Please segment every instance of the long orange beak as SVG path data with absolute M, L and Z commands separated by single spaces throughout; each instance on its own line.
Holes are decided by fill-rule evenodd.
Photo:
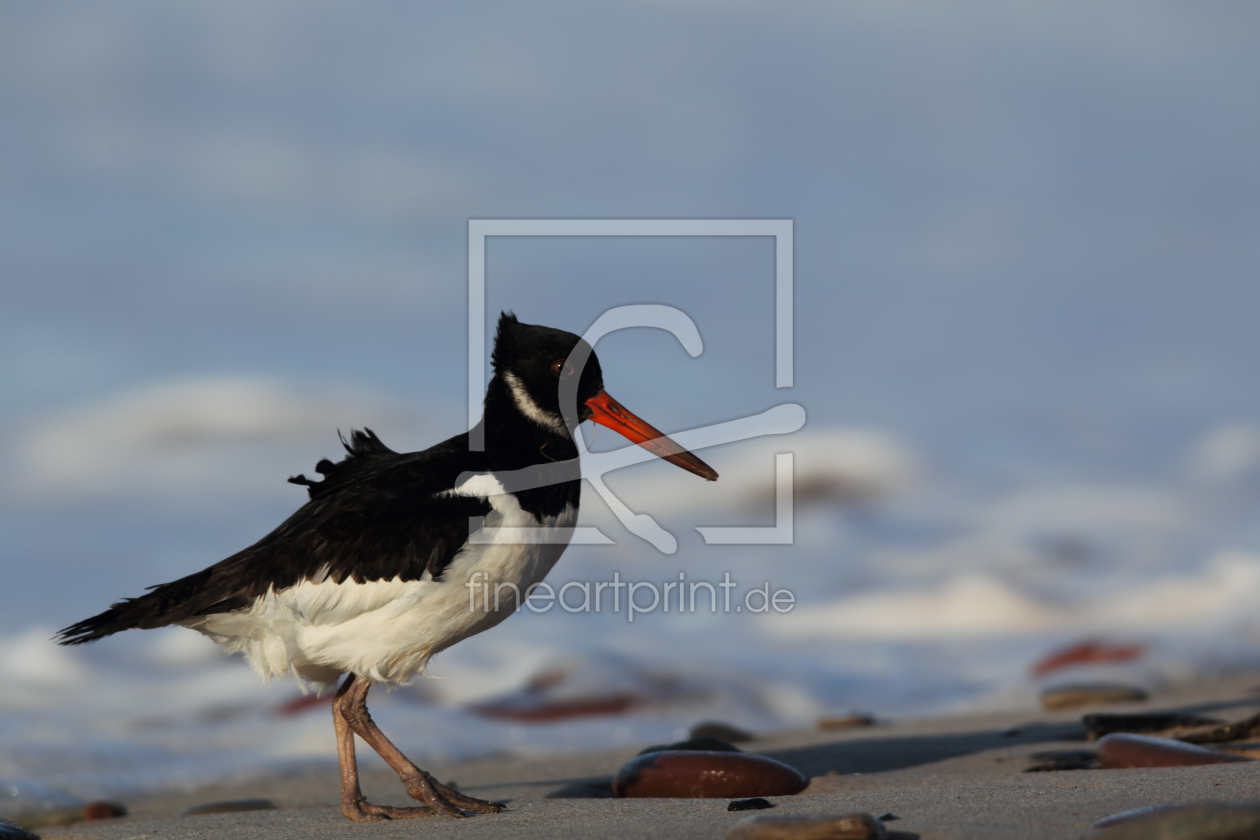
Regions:
M 606 393 L 602 391 L 585 403 L 593 412 L 593 422 L 609 427 L 654 454 L 710 481 L 717 481 L 718 473 L 693 454 L 683 448 L 652 426 L 635 415 Z

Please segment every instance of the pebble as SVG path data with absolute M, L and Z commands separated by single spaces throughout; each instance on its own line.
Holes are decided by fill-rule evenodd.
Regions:
M 613 791 L 618 798 L 737 798 L 793 795 L 802 791 L 809 781 L 794 768 L 766 757 L 741 753 L 692 751 L 666 751 L 646 754 L 632 759 L 620 768 L 613 782 Z
M 0 817 L 0 840 L 40 840 L 39 836 L 17 824 L 4 819 Z
M 728 742 L 712 736 L 703 736 L 668 744 L 650 746 L 640 751 L 637 755 L 644 755 L 655 752 L 672 751 L 692 751 L 731 752 L 742 753 L 739 748 Z
M 115 818 L 128 815 L 126 808 L 120 804 L 101 800 L 92 802 L 84 806 L 82 820 L 87 821 L 92 821 Z
M 1027 768 L 1024 772 L 1040 772 L 1074 770 L 1097 769 L 1101 766 L 1096 752 L 1092 750 L 1060 750 L 1035 753 L 1030 756 L 1037 763 Z
M 181 817 L 197 816 L 211 814 L 241 812 L 265 810 L 273 810 L 277 807 L 270 799 L 257 798 L 253 799 L 227 800 L 205 803 L 187 808 L 180 813 Z
M 1174 732 L 1193 728 L 1222 724 L 1220 720 L 1189 714 L 1167 713 L 1141 713 L 1129 714 L 1095 713 L 1082 716 L 1081 721 L 1091 741 L 1116 732 L 1139 733 Z
M 691 739 L 710 737 L 716 738 L 733 744 L 753 740 L 754 735 L 736 727 L 724 723 L 711 721 L 698 724 L 691 729 L 689 734 Z
M 1182 739 L 1193 743 L 1220 743 L 1246 739 L 1260 736 L 1260 714 L 1259 714 L 1237 722 L 1223 725 L 1209 731 L 1186 736 Z
M 774 807 L 774 804 L 763 798 L 749 798 L 734 800 L 729 803 L 726 810 L 732 812 L 754 810 L 761 810 Z
M 750 817 L 736 824 L 727 835 L 727 840 L 886 840 L 888 833 L 882 822 L 865 813 L 853 813 L 837 817 L 805 818 L 769 816 Z
M 88 804 L 25 812 L 13 816 L 13 822 L 29 829 L 63 826 L 86 821 L 104 819 L 126 815 L 126 810 L 122 805 L 103 801 L 97 801 Z
M 1128 733 L 1113 733 L 1100 739 L 1097 744 L 1097 752 L 1101 767 L 1107 769 L 1183 766 L 1224 763 L 1245 762 L 1255 760 L 1245 756 L 1213 750 L 1175 740 Z
M 817 721 L 817 728 L 821 730 L 834 730 L 860 728 L 871 726 L 876 722 L 873 716 L 863 713 L 853 713 L 849 714 L 830 716 L 822 718 Z
M 1110 645 L 1093 640 L 1086 640 L 1051 653 L 1037 662 L 1030 671 L 1034 677 L 1039 677 L 1067 667 L 1083 665 L 1092 665 L 1130 661 L 1141 658 L 1146 651 L 1142 645 Z
M 1095 830 L 1087 836 L 1092 840 L 1246 840 L 1260 836 L 1260 810 L 1257 806 L 1196 805 L 1192 806 L 1153 806 L 1115 814 L 1098 821 L 1091 827 Z
M 1041 693 L 1041 705 L 1047 710 L 1053 710 L 1098 704 L 1141 701 L 1146 700 L 1148 695 L 1143 689 L 1115 684 L 1090 683 L 1064 685 L 1048 688 Z

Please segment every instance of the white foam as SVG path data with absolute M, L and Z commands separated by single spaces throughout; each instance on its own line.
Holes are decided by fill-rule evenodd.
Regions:
M 845 597 L 798 609 L 769 625 L 774 633 L 787 637 L 809 636 L 848 639 L 919 640 L 1025 636 L 1054 633 L 1120 632 L 1150 632 L 1247 619 L 1260 599 L 1260 556 L 1229 550 L 1218 555 L 1196 574 L 1178 574 L 1134 583 L 1128 587 L 1079 601 L 1061 602 L 1040 599 L 988 573 L 969 572 L 950 578 L 940 585 L 908 590 L 901 588 Z
M 52 639 L 54 632 L 51 627 L 35 626 L 4 640 L 0 647 L 0 682 L 6 685 L 8 690 L 20 691 L 24 688 L 58 688 L 70 685 L 80 680 L 84 675 L 84 670 L 73 650 L 57 645 Z
M 1214 429 L 1205 435 L 1192 446 L 1187 458 L 1187 468 L 1191 478 L 1208 483 L 1229 482 L 1260 471 L 1260 427 L 1249 424 L 1229 424 Z

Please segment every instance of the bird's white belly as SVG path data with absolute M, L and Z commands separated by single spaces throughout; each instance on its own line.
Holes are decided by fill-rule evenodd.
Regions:
M 265 680 L 286 674 L 322 688 L 333 685 L 340 674 L 353 673 L 387 684 L 404 683 L 423 670 L 430 657 L 453 644 L 492 627 L 522 606 L 531 586 L 545 578 L 567 546 L 576 518 L 576 509 L 570 505 L 560 515 L 539 520 L 522 510 L 514 497 L 507 494 L 488 497 L 498 516 L 487 517 L 487 527 L 477 532 L 449 564 L 440 580 L 354 582 L 306 581 L 258 599 L 249 610 L 206 616 L 183 624 L 213 638 L 231 652 L 241 652 Z

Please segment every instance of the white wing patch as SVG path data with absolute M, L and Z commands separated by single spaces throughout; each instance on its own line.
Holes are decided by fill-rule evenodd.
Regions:
M 495 507 L 495 502 L 507 494 L 506 489 L 493 473 L 476 473 L 452 489 L 442 495 L 476 497 L 486 499 Z

